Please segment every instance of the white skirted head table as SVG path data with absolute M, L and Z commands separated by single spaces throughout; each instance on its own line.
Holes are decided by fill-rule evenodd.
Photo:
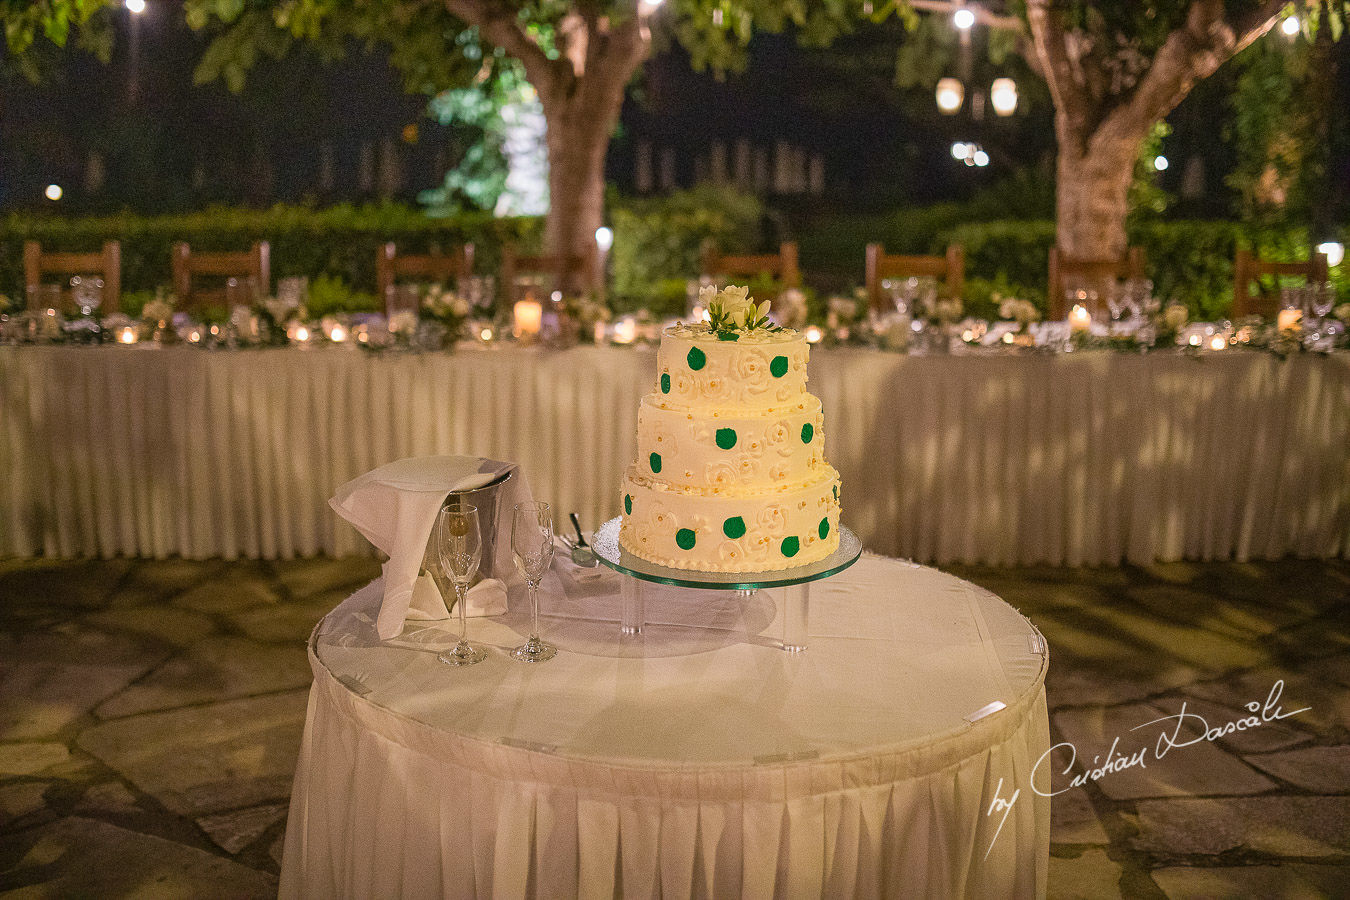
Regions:
M 381 643 L 374 627 L 383 587 L 378 580 L 347 599 L 315 628 L 308 651 L 315 677 L 294 785 L 282 867 L 282 897 L 612 896 L 1042 896 L 1046 890 L 1050 802 L 1029 789 L 1032 768 L 1050 745 L 1044 687 L 1048 649 L 1033 625 L 997 597 L 964 581 L 908 562 L 866 555 L 850 569 L 814 586 L 807 652 L 784 654 L 778 646 L 776 590 L 751 596 L 651 586 L 642 635 L 619 635 L 619 574 L 590 575 L 559 559 L 544 588 L 545 636 L 563 651 L 544 665 L 519 664 L 499 651 L 477 666 L 452 670 L 434 656 L 454 641 L 452 624 L 410 623 L 399 638 Z M 526 616 L 516 595 L 502 617 L 470 619 L 470 639 L 499 649 L 519 643 Z M 1010 810 L 994 804 L 1021 789 Z

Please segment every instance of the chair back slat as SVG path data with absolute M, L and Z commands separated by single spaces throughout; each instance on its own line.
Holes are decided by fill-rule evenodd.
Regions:
M 1070 257 L 1061 253 L 1057 247 L 1051 246 L 1049 253 L 1049 277 L 1047 301 L 1048 318 L 1052 320 L 1064 319 L 1067 315 L 1065 300 L 1065 281 L 1073 279 L 1096 280 L 1141 279 L 1145 277 L 1146 256 L 1142 247 L 1132 247 L 1119 259 L 1090 259 Z
M 867 244 L 865 263 L 865 285 L 870 304 L 875 308 L 883 308 L 888 304 L 882 290 L 882 281 L 893 278 L 931 277 L 945 282 L 947 296 L 962 297 L 964 286 L 964 250 L 961 244 L 950 245 L 944 255 L 918 255 L 886 254 L 881 243 Z
M 739 255 L 722 255 L 711 242 L 702 247 L 702 276 L 718 280 L 728 277 L 741 277 L 752 278 L 761 274 L 771 275 L 783 284 L 785 289 L 798 288 L 801 281 L 798 263 L 798 245 L 794 242 L 783 242 L 777 254 Z
M 197 307 L 223 299 L 228 303 L 231 299 L 225 291 L 218 289 L 203 289 L 193 285 L 196 275 L 251 279 L 258 297 L 270 295 L 270 249 L 267 241 L 255 242 L 248 252 L 194 252 L 187 242 L 174 243 L 172 250 L 172 275 L 175 292 L 182 308 Z
M 25 241 L 23 252 L 27 303 L 31 308 L 36 301 L 43 274 L 92 275 L 102 277 L 103 283 L 100 313 L 105 314 L 120 311 L 121 262 L 119 241 L 106 241 L 101 251 L 82 253 L 44 251 L 40 243 L 35 241 Z
M 598 290 L 597 263 L 595 255 L 534 254 L 519 255 L 512 244 L 503 245 L 499 281 L 499 288 L 506 303 L 515 302 L 516 279 L 526 275 L 544 276 L 553 290 L 561 290 L 573 283 L 581 284 L 592 290 Z
M 393 314 L 389 307 L 396 281 L 401 277 L 409 277 L 444 281 L 450 279 L 460 280 L 470 277 L 473 271 L 474 245 L 469 243 L 447 254 L 398 254 L 395 243 L 389 242 L 378 248 L 376 260 L 377 291 L 380 297 L 384 298 L 387 314 Z
M 1249 315 L 1262 315 L 1273 318 L 1279 307 L 1278 277 L 1302 277 L 1310 284 L 1319 284 L 1326 281 L 1328 276 L 1328 261 L 1325 254 L 1315 252 L 1306 262 L 1278 262 L 1261 260 L 1249 251 L 1241 249 L 1236 254 L 1234 269 L 1235 277 L 1232 317 L 1236 320 Z M 1275 276 L 1274 286 L 1269 287 L 1260 281 L 1265 276 Z M 1258 290 L 1253 294 L 1252 283 L 1258 284 Z

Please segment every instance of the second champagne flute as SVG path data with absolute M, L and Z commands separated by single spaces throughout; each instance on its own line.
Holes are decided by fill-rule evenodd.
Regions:
M 554 546 L 554 537 L 550 505 L 541 502 L 520 503 L 514 506 L 511 541 L 513 558 L 516 568 L 527 582 L 532 610 L 532 626 L 527 642 L 511 652 L 513 659 L 524 662 L 539 662 L 554 658 L 557 648 L 542 641 L 539 636 L 539 614 L 538 591 L 539 584 L 551 565 Z

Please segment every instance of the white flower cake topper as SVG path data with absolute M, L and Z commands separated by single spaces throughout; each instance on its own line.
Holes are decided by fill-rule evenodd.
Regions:
M 765 301 L 757 306 L 749 295 L 749 287 L 729 285 L 719 291 L 715 286 L 705 285 L 700 290 L 700 301 L 708 309 L 710 330 L 714 332 L 751 331 L 758 329 L 778 330 L 768 319 L 770 301 Z

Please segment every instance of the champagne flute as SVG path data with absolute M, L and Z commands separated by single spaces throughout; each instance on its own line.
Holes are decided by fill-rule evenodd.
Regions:
M 467 640 L 467 593 L 470 581 L 477 572 L 481 560 L 482 544 L 478 510 L 474 506 L 451 501 L 443 506 L 437 516 L 435 527 L 437 560 L 443 577 L 454 585 L 459 609 L 460 631 L 459 639 L 455 646 L 438 654 L 438 660 L 451 666 L 465 666 L 482 662 L 487 652 L 482 648 L 469 644 Z
M 551 565 L 554 546 L 554 535 L 550 507 L 546 502 L 517 503 L 513 509 L 512 538 L 512 556 L 517 569 L 527 582 L 532 610 L 532 628 L 527 642 L 511 652 L 513 659 L 523 662 L 537 662 L 546 661 L 556 655 L 557 648 L 541 641 L 539 635 L 538 585 Z

